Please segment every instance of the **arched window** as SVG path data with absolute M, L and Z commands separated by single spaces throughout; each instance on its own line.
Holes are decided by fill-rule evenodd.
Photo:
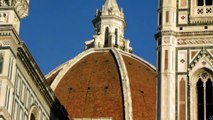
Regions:
M 197 83 L 197 106 L 198 120 L 211 120 L 213 117 L 213 84 L 211 80 L 210 74 L 209 74 L 205 72 L 201 74 L 199 79 Z
M 118 41 L 119 37 L 118 34 L 118 29 L 116 27 L 115 32 L 115 45 L 118 45 Z
M 35 115 L 33 114 L 31 114 L 30 120 L 35 120 Z
M 34 105 L 34 107 L 33 105 L 31 109 L 28 117 L 29 117 L 28 120 L 38 120 L 38 119 L 40 115 L 40 113 L 38 107 Z
M 206 83 L 206 112 L 207 120 L 209 120 L 213 115 L 213 92 L 212 89 L 213 91 L 213 86 L 211 85 L 213 85 L 211 80 L 209 78 L 208 81 Z
M 199 81 L 197 83 L 197 94 L 198 108 L 198 120 L 203 120 L 204 118 L 204 90 L 203 83 L 201 79 L 199 79 Z
M 104 46 L 108 46 L 109 38 L 109 29 L 110 28 L 106 27 L 105 32 L 105 37 Z

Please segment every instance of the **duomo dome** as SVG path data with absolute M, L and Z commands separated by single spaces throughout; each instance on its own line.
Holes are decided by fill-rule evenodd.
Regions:
M 95 32 L 93 39 L 85 42 L 85 51 L 79 54 L 79 55 L 58 67 L 47 75 L 46 77 L 55 94 L 67 111 L 71 120 L 125 120 L 154 120 L 156 115 L 156 70 L 153 66 L 141 58 L 133 54 L 132 51 L 129 40 L 124 39 L 124 31 L 126 24 L 123 11 L 118 6 L 116 0 L 106 0 L 101 10 L 97 10 L 95 19 L 93 21 Z

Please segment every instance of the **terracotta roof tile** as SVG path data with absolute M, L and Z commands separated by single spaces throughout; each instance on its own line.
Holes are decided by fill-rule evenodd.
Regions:
M 133 58 L 122 55 L 125 62 L 128 73 L 129 78 L 130 82 L 131 92 L 133 107 L 133 114 L 134 120 L 141 120 L 142 117 L 143 119 L 144 120 L 155 120 L 155 114 L 156 108 L 155 110 L 156 104 L 155 105 L 156 99 L 156 73 L 154 70 L 143 63 Z
M 110 118 L 110 117 L 114 120 L 123 120 L 125 115 L 124 110 L 124 101 L 122 91 L 122 87 L 121 83 L 120 74 L 116 61 L 111 52 L 99 52 L 91 53 L 84 57 L 70 68 L 69 69 L 62 78 L 54 91 L 57 97 L 60 101 L 65 107 L 69 114 L 69 118 L 72 120 L 74 118 L 97 118 L 101 117 Z M 146 63 L 128 55 L 122 55 L 127 69 L 130 82 L 133 110 L 133 116 L 134 120 L 155 120 L 155 115 L 156 87 L 155 88 L 156 77 L 155 79 L 156 74 L 155 70 L 148 65 Z M 49 78 L 50 80 L 55 77 L 58 73 L 57 72 Z
M 113 57 L 108 51 L 103 53 L 94 53 L 89 55 L 85 57 L 72 67 L 64 76 L 57 87 L 55 91 L 56 95 L 68 111 L 70 119 L 75 118 L 88 118 L 107 117 L 111 117 L 115 120 L 123 120 L 123 107 L 120 81 L 119 72 L 117 66 Z

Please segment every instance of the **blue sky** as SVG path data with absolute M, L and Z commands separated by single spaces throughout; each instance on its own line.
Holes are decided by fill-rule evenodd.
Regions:
M 30 9 L 29 16 L 22 20 L 21 26 L 21 30 L 20 35 L 22 40 L 27 44 L 28 48 L 39 66 L 43 73 L 46 74 L 61 64 L 73 58 L 84 50 L 84 42 L 91 39 L 94 33 L 94 29 L 91 21 L 93 20 L 95 15 L 96 9 L 100 9 L 105 0 L 30 0 Z M 124 9 L 125 17 L 127 23 L 127 27 L 125 31 L 125 38 L 130 40 L 133 48 L 133 53 L 141 57 L 151 63 L 151 64 L 155 65 L 156 61 L 156 42 L 154 36 L 156 32 L 157 26 L 157 0 L 117 0 L 119 6 Z

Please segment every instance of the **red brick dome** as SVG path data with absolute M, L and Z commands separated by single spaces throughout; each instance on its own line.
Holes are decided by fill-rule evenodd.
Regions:
M 156 115 L 155 116 L 156 87 L 156 72 L 154 67 L 147 62 L 140 58 L 132 54 L 120 51 L 116 49 L 101 49 L 99 50 L 91 49 L 86 51 L 85 51 L 72 60 L 69 61 L 57 68 L 47 75 L 47 79 L 53 90 L 58 98 L 64 106 L 68 113 L 71 120 L 75 118 L 110 118 L 113 120 L 122 120 L 126 119 L 143 120 L 154 120 Z

